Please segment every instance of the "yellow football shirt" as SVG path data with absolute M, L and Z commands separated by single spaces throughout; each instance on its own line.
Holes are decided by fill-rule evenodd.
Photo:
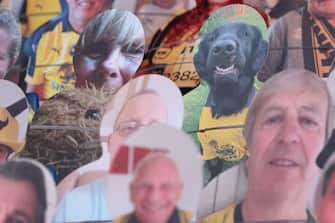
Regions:
M 212 113 L 210 107 L 203 107 L 200 117 L 199 124 L 199 131 L 197 135 L 203 151 L 203 160 L 210 160 L 218 157 L 226 161 L 237 161 L 241 160 L 247 156 L 247 151 L 245 147 L 245 141 L 244 137 L 242 133 L 243 127 L 248 110 L 248 108 L 244 108 L 240 113 L 228 116 L 224 116 L 217 119 L 212 118 Z M 224 127 L 233 126 L 238 128 L 214 129 L 220 127 Z M 200 131 L 206 129 L 206 131 Z
M 234 204 L 226 208 L 221 211 L 216 212 L 213 214 L 201 220 L 199 223 L 234 223 L 234 213 L 236 205 Z
M 32 85 L 42 85 L 43 89 L 39 92 L 35 92 L 39 95 L 40 101 L 51 97 L 64 89 L 74 87 L 75 82 L 75 78 L 72 60 L 74 47 L 79 38 L 79 34 L 73 31 L 72 30 L 67 20 L 67 16 L 63 15 L 41 27 L 30 37 L 26 44 L 29 44 L 28 48 L 30 49 L 29 55 L 29 60 L 27 69 L 26 82 Z

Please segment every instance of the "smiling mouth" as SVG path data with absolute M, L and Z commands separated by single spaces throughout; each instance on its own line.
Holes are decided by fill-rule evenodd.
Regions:
M 78 1 L 78 6 L 83 7 L 89 7 L 93 5 L 94 4 L 90 1 L 81 0 L 83 1 Z
M 291 160 L 285 159 L 276 159 L 269 162 L 269 164 L 273 166 L 280 167 L 284 167 L 288 168 L 293 167 L 297 167 L 298 165 L 299 164 Z
M 143 206 L 143 207 L 146 211 L 153 212 L 159 211 L 160 209 L 165 208 L 165 205 L 145 205 L 147 206 Z
M 233 74 L 237 74 L 238 72 L 238 70 L 236 69 L 234 64 L 231 65 L 231 66 L 224 68 L 221 66 L 216 66 L 214 70 L 214 73 L 220 75 L 225 76 L 223 75 Z

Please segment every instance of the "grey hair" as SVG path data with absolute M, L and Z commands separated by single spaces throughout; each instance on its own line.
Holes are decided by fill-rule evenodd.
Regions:
M 247 144 L 250 142 L 251 136 L 257 115 L 257 114 L 262 107 L 264 102 L 268 99 L 275 93 L 279 93 L 285 91 L 292 91 L 293 89 L 303 91 L 307 90 L 315 92 L 317 91 L 326 93 L 327 107 L 326 134 L 324 145 L 328 141 L 332 133 L 333 126 L 332 109 L 332 102 L 331 97 L 326 84 L 318 75 L 310 71 L 305 70 L 301 69 L 288 69 L 278 73 L 273 76 L 267 81 L 264 84 L 261 88 L 256 94 L 251 104 L 246 118 L 245 125 L 243 130 L 243 134 L 246 140 Z M 321 97 L 320 100 L 324 100 Z
M 143 46 L 144 44 L 144 33 L 142 25 L 138 18 L 135 15 L 128 11 L 116 9 L 110 9 L 103 12 L 97 15 L 87 26 L 84 30 L 79 39 L 76 48 L 76 55 L 82 51 L 86 48 L 89 48 L 91 43 L 97 42 L 100 40 L 107 40 L 112 42 L 121 43 L 131 46 L 134 41 L 132 37 L 137 33 L 142 31 L 143 35 Z
M 20 52 L 21 47 L 21 43 L 22 37 L 20 27 L 16 20 L 16 19 L 12 12 L 6 8 L 0 7 L 0 28 L 4 29 L 9 34 L 11 43 L 10 44 L 9 52 L 10 60 L 11 63 L 17 58 Z
M 170 156 L 161 152 L 153 150 L 153 152 L 145 157 L 139 161 L 135 168 L 134 172 L 134 176 L 132 182 L 133 184 L 134 182 L 138 176 L 139 172 L 143 169 L 143 167 L 151 163 L 152 163 L 153 160 L 157 160 L 157 159 L 161 161 L 160 163 L 162 163 L 162 160 L 169 163 L 169 166 L 173 168 L 176 172 L 178 177 L 178 180 L 181 184 L 182 182 L 182 177 L 181 179 L 179 168 L 175 160 Z

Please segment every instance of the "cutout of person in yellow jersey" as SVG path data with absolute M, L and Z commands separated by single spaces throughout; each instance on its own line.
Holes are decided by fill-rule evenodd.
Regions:
M 73 70 L 72 59 L 75 44 L 79 38 L 79 34 L 83 31 L 85 27 L 92 18 L 104 9 L 105 0 L 87 1 L 84 2 L 72 0 L 67 0 L 68 6 L 68 10 L 62 13 L 58 16 L 44 24 L 29 37 L 25 43 L 23 51 L 24 55 L 29 58 L 28 63 L 25 80 L 27 83 L 27 92 L 36 92 L 39 96 L 40 100 L 44 100 L 54 95 L 64 89 L 74 87 L 75 77 Z

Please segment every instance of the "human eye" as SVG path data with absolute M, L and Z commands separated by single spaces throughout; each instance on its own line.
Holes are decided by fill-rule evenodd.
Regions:
M 100 53 L 92 53 L 87 55 L 90 59 L 97 60 L 103 57 L 102 56 Z
M 305 126 L 309 128 L 314 128 L 318 126 L 318 123 L 314 118 L 306 116 L 303 116 L 299 118 L 299 123 L 300 121 L 301 125 Z
M 173 185 L 169 183 L 165 183 L 161 185 L 161 190 L 164 191 L 170 191 L 173 187 Z
M 108 49 L 107 49 L 105 44 L 101 42 L 97 42 L 99 43 L 94 43 L 88 48 L 83 51 L 83 54 L 90 58 L 90 59 L 97 60 L 101 59 L 107 55 L 108 55 Z
M 280 114 L 270 114 L 266 116 L 265 115 L 264 124 L 269 126 L 277 124 L 281 122 L 283 118 Z
M 143 183 L 139 185 L 138 188 L 139 189 L 143 191 L 149 191 L 153 188 L 152 187 L 150 184 L 146 183 Z
M 141 57 L 144 53 L 144 45 L 142 43 L 138 42 L 133 42 L 135 43 L 125 45 L 122 49 L 122 51 L 127 57 L 131 57 L 136 58 Z
M 133 46 L 129 48 L 126 52 L 130 54 L 136 55 L 143 54 L 144 52 L 144 46 L 139 47 Z

